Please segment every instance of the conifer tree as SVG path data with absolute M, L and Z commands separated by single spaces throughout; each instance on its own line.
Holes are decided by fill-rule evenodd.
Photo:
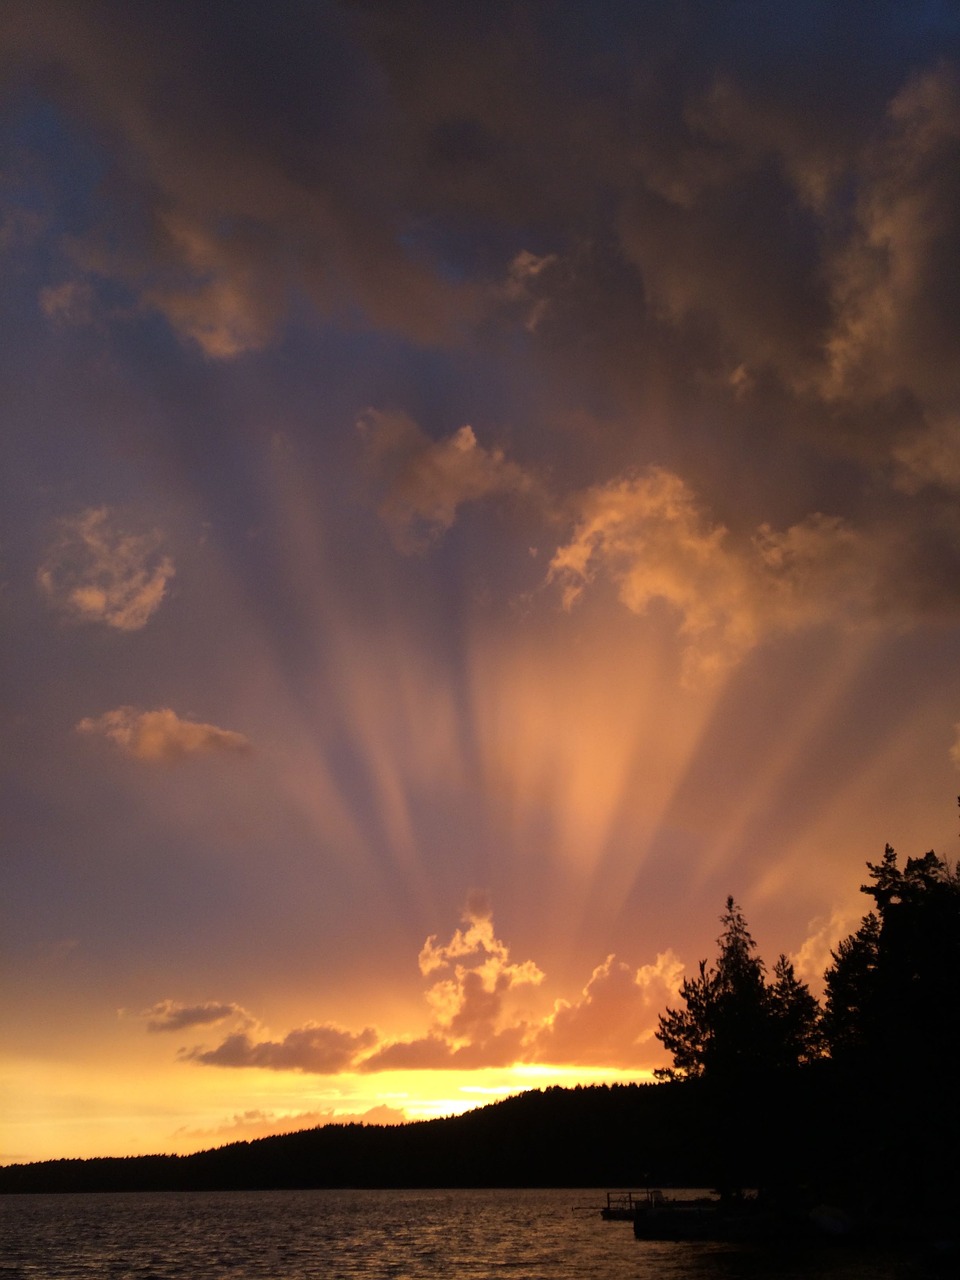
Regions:
M 873 898 L 877 907 L 862 920 L 859 930 L 839 944 L 825 978 L 827 998 L 825 1024 L 832 1057 L 852 1059 L 895 1075 L 906 1071 L 946 1076 L 952 1069 L 956 1044 L 960 1039 L 960 1003 L 957 981 L 960 970 L 960 864 L 954 867 L 931 851 L 898 865 L 896 852 L 887 844 L 880 864 L 867 863 L 872 883 L 861 886 L 861 891 Z
M 657 1072 L 662 1079 L 704 1076 L 717 1081 L 730 1080 L 810 1060 L 819 1054 L 818 1004 L 783 955 L 777 962 L 772 985 L 766 983 L 765 968 L 740 907 L 729 897 L 721 921 L 724 927 L 718 940 L 719 954 L 714 968 L 701 961 L 697 976 L 682 983 L 683 1008 L 669 1009 L 660 1017 L 657 1036 L 672 1055 L 673 1066 Z

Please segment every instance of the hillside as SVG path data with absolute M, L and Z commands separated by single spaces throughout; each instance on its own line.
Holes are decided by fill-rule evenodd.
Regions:
M 767 1105 L 749 1106 L 754 1119 L 731 1133 L 729 1110 L 718 1111 L 697 1081 L 660 1084 L 538 1089 L 454 1117 L 395 1126 L 335 1125 L 229 1145 L 188 1156 L 156 1155 L 139 1157 L 59 1160 L 0 1168 L 0 1192 L 39 1192 L 320 1187 L 551 1186 L 637 1186 L 649 1181 L 665 1184 L 711 1184 L 725 1179 L 732 1172 L 754 1182 L 771 1163 L 763 1135 L 769 1128 L 770 1113 Z M 789 1100 L 780 1095 L 778 1145 L 787 1137 L 793 1169 L 809 1164 L 814 1148 L 809 1117 L 817 1091 L 811 1074 L 802 1090 Z

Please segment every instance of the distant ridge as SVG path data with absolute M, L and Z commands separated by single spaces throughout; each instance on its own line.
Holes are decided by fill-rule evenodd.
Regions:
M 334 1125 L 232 1144 L 186 1156 L 158 1155 L 123 1158 L 66 1159 L 0 1167 L 0 1193 L 35 1193 L 343 1188 L 586 1187 L 700 1186 L 717 1188 L 760 1187 L 774 1197 L 849 1205 L 885 1204 L 909 1162 L 912 1192 L 923 1204 L 955 1205 L 960 1189 L 956 1167 L 942 1158 L 956 1149 L 957 1107 L 916 1098 L 910 1108 L 891 1107 L 889 1090 L 823 1061 L 785 1073 L 753 1077 L 741 1087 L 712 1088 L 707 1080 L 691 1079 L 658 1083 L 532 1090 L 454 1117 L 390 1126 L 353 1124 Z
M 676 1139 L 694 1117 L 682 1085 L 615 1085 L 529 1091 L 457 1116 L 394 1126 L 339 1124 L 227 1145 L 187 1156 L 159 1155 L 118 1158 L 64 1159 L 0 1167 L 0 1193 L 301 1188 L 358 1188 L 634 1185 L 655 1169 L 661 1181 L 685 1181 L 694 1169 L 683 1154 L 700 1144 Z

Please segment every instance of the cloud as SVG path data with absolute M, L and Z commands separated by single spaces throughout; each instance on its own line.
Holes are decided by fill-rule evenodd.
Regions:
M 245 1030 L 228 1035 L 216 1049 L 208 1050 L 199 1047 L 180 1051 L 181 1059 L 214 1066 L 236 1068 L 258 1068 L 279 1071 L 296 1071 L 315 1074 L 335 1074 L 350 1068 L 359 1054 L 376 1044 L 377 1033 L 370 1027 L 356 1034 L 330 1023 L 317 1024 L 311 1023 L 291 1031 L 281 1040 L 254 1040 Z
M 175 570 L 171 557 L 162 551 L 163 537 L 158 530 L 138 534 L 122 529 L 109 507 L 87 509 L 59 522 L 59 532 L 38 571 L 36 580 L 45 597 L 66 617 L 74 621 L 100 623 L 124 632 L 142 629 L 162 603 Z
M 147 1032 L 155 1033 L 180 1031 L 188 1027 L 214 1025 L 230 1018 L 239 1018 L 248 1023 L 252 1021 L 251 1016 L 238 1004 L 209 1001 L 198 1005 L 187 1005 L 168 999 L 159 1002 L 138 1015 L 147 1020 Z
M 252 1109 L 236 1114 L 226 1123 L 210 1128 L 194 1128 L 182 1127 L 175 1131 L 174 1137 L 198 1142 L 219 1144 L 229 1141 L 248 1141 L 263 1137 L 284 1134 L 331 1125 L 395 1125 L 405 1123 L 408 1118 L 403 1110 L 383 1103 L 361 1112 L 337 1111 L 333 1109 L 289 1113 L 280 1115 L 259 1109 Z
M 958 165 L 960 161 L 960 74 L 946 63 L 911 78 L 890 103 L 884 130 L 861 158 L 855 226 L 847 243 L 830 262 L 835 321 L 826 346 L 829 367 L 824 394 L 870 402 L 891 391 L 910 390 L 928 407 L 935 408 L 960 391 L 960 382 L 952 355 L 959 312 L 954 288 L 943 281 L 943 272 L 955 259 L 960 240 Z
M 679 475 L 658 466 L 590 488 L 572 502 L 577 515 L 573 536 L 554 553 L 547 580 L 560 584 L 564 606 L 569 609 L 601 571 L 615 583 L 621 602 L 634 613 L 644 615 L 657 600 L 669 606 L 678 618 L 678 631 L 685 641 L 684 672 L 688 681 L 724 671 L 772 634 L 843 618 L 868 617 L 876 597 L 880 547 L 841 519 L 815 513 L 782 533 L 762 524 L 749 541 L 736 541 L 725 527 L 711 523 L 690 487 Z
M 435 934 L 427 938 L 419 956 L 419 968 L 424 977 L 443 973 L 425 993 L 434 1020 L 427 1036 L 383 1044 L 359 1064 L 361 1070 L 369 1072 L 385 1070 L 502 1067 L 522 1059 L 528 1027 L 526 1021 L 510 1016 L 508 994 L 521 985 L 539 985 L 545 976 L 533 961 L 511 962 L 508 948 L 495 934 L 491 906 L 485 894 L 475 891 L 469 896 L 460 925 L 446 943 L 439 943 Z
M 459 506 L 496 495 L 529 493 L 536 487 L 531 477 L 499 449 L 487 450 L 478 443 L 473 429 L 468 424 L 440 441 L 432 441 L 408 415 L 368 410 L 357 423 L 372 465 L 387 491 L 378 511 L 399 550 L 406 552 L 421 551 L 454 524 Z
M 531 333 L 536 331 L 548 313 L 550 305 L 549 293 L 544 291 L 542 277 L 547 280 L 558 263 L 558 255 L 550 254 L 539 256 L 527 250 L 523 250 L 509 263 L 506 282 L 502 287 L 502 295 L 505 300 L 519 309 L 524 328 Z
M 181 1052 L 182 1059 L 206 1065 L 265 1068 L 327 1074 L 350 1070 L 369 1072 L 388 1070 L 457 1068 L 466 1069 L 508 1065 L 522 1059 L 528 1023 L 511 1016 L 508 1006 L 509 993 L 521 985 L 539 985 L 545 976 L 533 962 L 512 963 L 507 946 L 495 936 L 491 908 L 483 893 L 471 893 L 460 926 L 444 944 L 433 934 L 425 942 L 418 959 L 422 975 L 444 974 L 425 993 L 433 1015 L 431 1030 L 424 1036 L 396 1042 L 380 1041 L 372 1027 L 355 1034 L 332 1024 L 310 1024 L 290 1031 L 282 1041 L 255 1040 L 245 1029 L 227 1036 L 215 1050 L 199 1047 Z
M 829 915 L 816 918 L 808 923 L 808 935 L 801 944 L 797 952 L 788 957 L 794 966 L 797 977 L 806 982 L 815 993 L 822 989 L 824 973 L 832 963 L 832 952 L 842 940 L 857 928 L 864 913 L 861 909 L 834 907 Z
M 242 753 L 250 750 L 251 743 L 243 734 L 180 717 L 168 707 L 144 712 L 128 705 L 107 712 L 98 717 L 82 719 L 76 726 L 78 733 L 105 736 L 125 754 L 145 762 L 175 762 L 194 755 Z
M 451 975 L 440 979 L 427 991 L 427 1000 L 434 1013 L 437 1027 L 453 1042 L 490 1040 L 498 1031 L 507 992 L 522 984 L 539 985 L 545 976 L 534 962 L 511 963 L 507 946 L 495 937 L 491 908 L 484 895 L 474 892 L 469 898 L 462 920 L 463 927 L 456 930 L 447 944 L 438 944 L 435 934 L 426 940 L 418 959 L 423 976 L 446 970 Z
M 653 963 L 634 970 L 611 955 L 596 968 L 577 1001 L 557 1000 L 548 1016 L 537 1019 L 512 1009 L 510 996 L 518 987 L 540 985 L 546 976 L 533 961 L 513 962 L 506 944 L 496 936 L 490 905 L 484 893 L 471 893 L 459 927 L 445 943 L 432 934 L 425 942 L 418 961 L 424 977 L 439 975 L 425 993 L 433 1018 L 426 1034 L 401 1040 L 382 1040 L 372 1027 L 356 1033 L 332 1023 L 308 1023 L 287 1033 L 281 1040 L 258 1037 L 245 1010 L 236 1005 L 213 1002 L 191 1007 L 167 1000 L 146 1011 L 149 1030 L 159 1031 L 220 1022 L 229 1017 L 241 1017 L 249 1024 L 230 1033 L 213 1050 L 200 1046 L 180 1050 L 180 1060 L 211 1066 L 298 1071 L 311 1074 L 374 1073 L 389 1071 L 505 1068 L 522 1062 L 616 1067 L 624 1069 L 647 1067 L 659 1054 L 652 1042 L 658 1013 L 677 997 L 684 967 L 672 950 L 658 954 Z
M 263 347 L 269 341 L 283 306 L 283 289 L 264 272 L 255 255 L 220 237 L 202 223 L 192 222 L 184 214 L 166 213 L 160 219 L 170 256 L 182 265 L 190 282 L 164 280 L 144 285 L 143 305 L 157 309 L 181 337 L 194 341 L 210 358 L 225 359 Z
M 386 1043 L 357 1064 L 357 1070 L 366 1073 L 393 1070 L 475 1070 L 507 1067 L 525 1060 L 526 1024 L 519 1024 L 489 1035 L 477 1042 L 455 1043 L 439 1032 L 411 1040 Z
M 270 341 L 293 297 L 309 299 L 321 313 L 340 312 L 426 340 L 448 340 L 472 309 L 470 284 L 446 280 L 409 234 L 412 218 L 397 196 L 408 180 L 409 157 L 393 122 L 391 93 L 364 23 L 338 5 L 275 6 L 270 13 L 187 6 L 160 14 L 103 1 L 88 10 L 55 0 L 38 9 L 16 1 L 0 14 L 0 45 L 24 75 L 54 67 L 47 90 L 111 143 L 112 213 L 96 226 L 64 240 L 62 248 L 98 290 L 117 282 L 133 293 L 139 309 L 161 314 L 178 336 L 214 359 L 235 358 Z
M 927 418 L 923 425 L 912 431 L 905 431 L 891 449 L 897 487 L 910 494 L 915 494 L 927 486 L 937 486 L 952 493 L 960 492 L 960 416 L 954 414 L 935 418 Z
M 659 1015 L 678 995 L 685 967 L 671 949 L 657 955 L 655 962 L 635 971 L 612 955 L 596 968 L 577 1002 L 557 1001 L 553 1012 L 532 1039 L 528 1055 L 534 1061 L 587 1065 L 648 1066 L 656 1051 L 651 1045 Z
M 83 325 L 89 323 L 92 317 L 93 292 L 88 282 L 75 280 L 66 280 L 57 285 L 47 286 L 40 291 L 39 302 L 41 311 L 55 325 Z

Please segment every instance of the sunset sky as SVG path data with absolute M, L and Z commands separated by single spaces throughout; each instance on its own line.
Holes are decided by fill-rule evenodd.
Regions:
M 715 943 L 725 896 L 736 896 L 769 967 L 783 950 L 817 991 L 830 951 L 867 908 L 858 886 L 888 840 L 904 855 L 960 852 L 960 8 L 933 0 L 716 4 L 715 0 L 272 0 L 6 0 L 0 8 L 0 751 L 0 1161 L 188 1150 L 334 1120 L 394 1121 L 454 1113 L 530 1086 L 644 1079 L 663 1061 L 655 1020 Z

